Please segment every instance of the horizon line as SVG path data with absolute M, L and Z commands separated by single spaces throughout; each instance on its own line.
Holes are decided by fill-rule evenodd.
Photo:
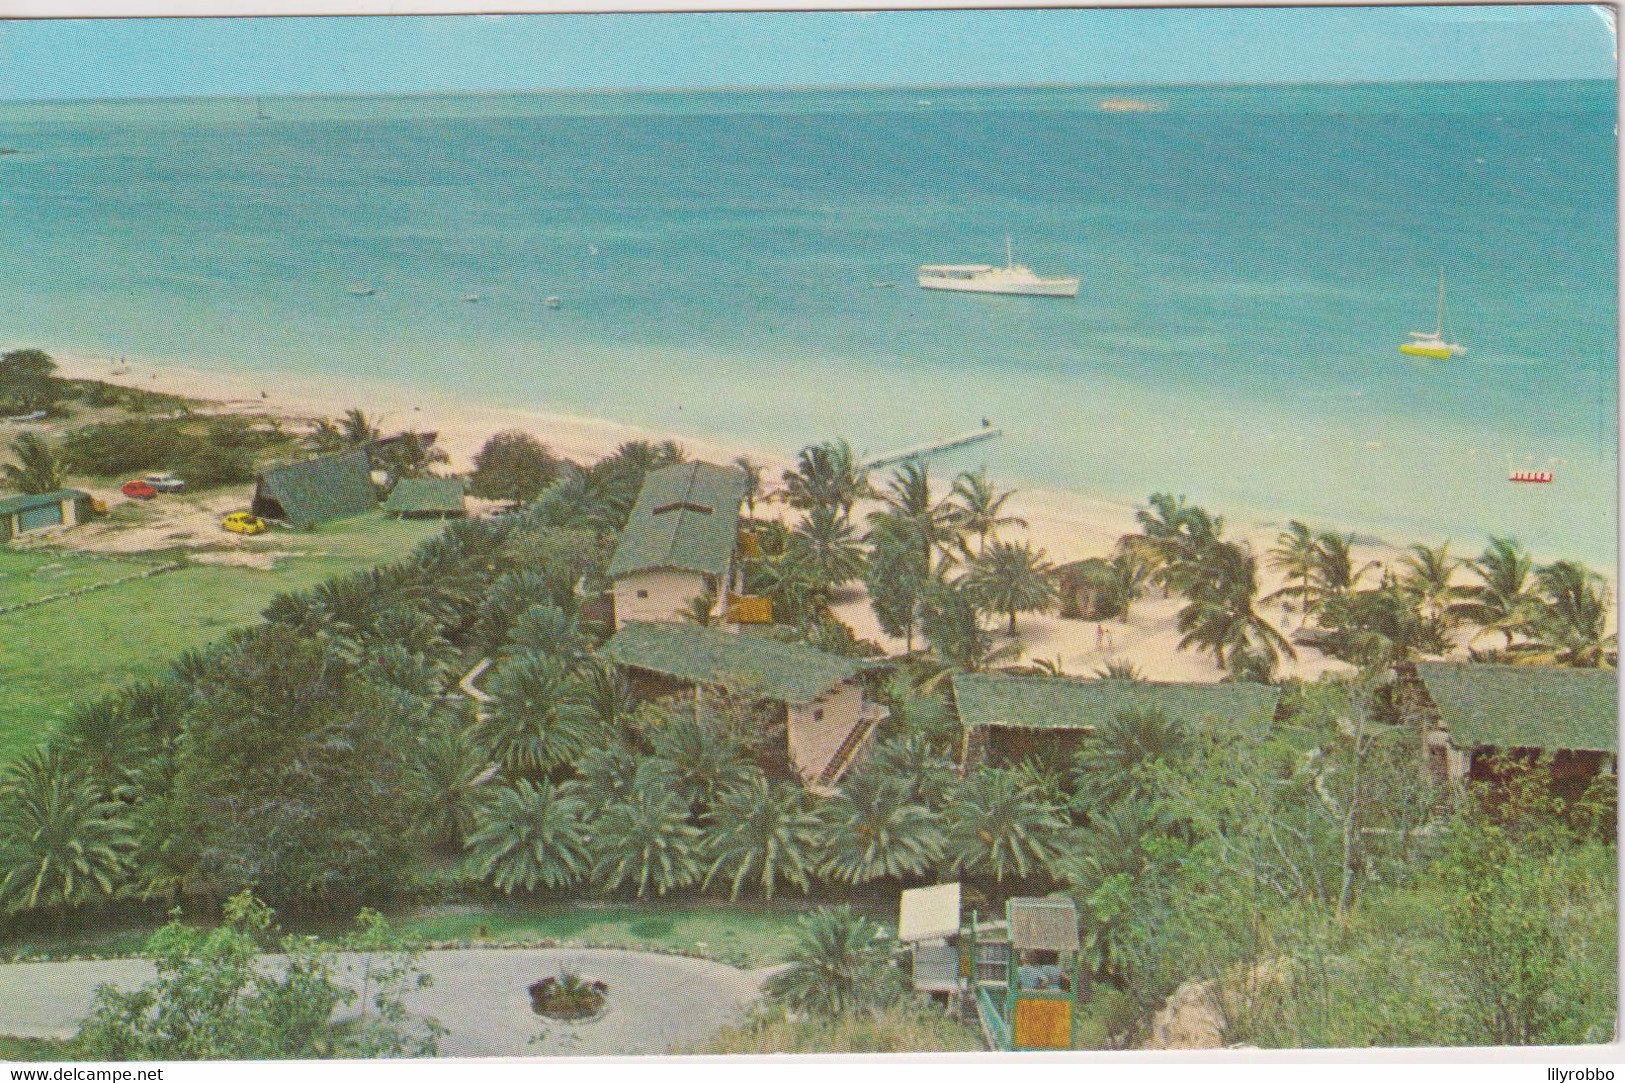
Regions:
M 1107 82 L 801 84 L 711 85 L 639 87 L 626 85 L 603 87 L 534 87 L 499 89 L 460 89 L 377 91 L 243 92 L 224 94 L 196 94 L 119 97 L 111 96 L 44 98 L 0 98 L 0 105 L 28 105 L 126 103 L 130 104 L 220 100 L 227 101 L 262 99 L 285 101 L 344 99 L 459 97 L 491 97 L 515 95 L 626 96 L 641 94 L 709 94 L 820 93 L 904 91 L 1092 90 L 1116 88 L 1177 89 L 1209 88 L 1262 89 L 1309 87 L 1509 85 L 1535 83 L 1617 83 L 1618 75 L 1603 76 L 1548 76 L 1524 78 L 1356 79 L 1330 79 L 1276 80 L 1236 82 L 1212 80 L 1161 82 L 1111 81 Z

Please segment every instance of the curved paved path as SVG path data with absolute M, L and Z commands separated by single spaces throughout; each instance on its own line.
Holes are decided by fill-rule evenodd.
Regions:
M 660 1054 L 701 1043 L 719 1028 L 738 1021 L 772 969 L 746 972 L 721 963 L 678 956 L 606 949 L 449 949 L 422 953 L 420 969 L 434 979 L 430 988 L 410 992 L 404 1000 L 413 1012 L 435 1018 L 450 1031 L 439 1043 L 442 1057 Z M 104 983 L 131 989 L 154 978 L 152 963 L 141 959 L 0 964 L 0 1034 L 33 1037 L 70 1037 L 91 1006 L 97 986 Z M 585 1024 L 556 1023 L 531 1013 L 526 986 L 539 978 L 557 973 L 566 968 L 609 984 L 609 1012 Z

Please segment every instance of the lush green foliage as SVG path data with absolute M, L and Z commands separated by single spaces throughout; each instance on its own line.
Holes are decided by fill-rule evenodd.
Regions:
M 331 1057 L 373 1058 L 435 1056 L 441 1031 L 436 1024 L 414 1021 L 401 1005 L 404 993 L 427 984 L 410 953 L 402 950 L 377 914 L 363 911 L 357 931 L 344 945 L 364 957 L 368 980 L 365 998 L 343 981 L 343 963 L 334 950 L 288 936 L 276 946 L 282 957 L 274 963 L 260 956 L 271 928 L 271 911 L 246 892 L 227 901 L 224 923 L 208 931 L 174 921 L 155 934 L 146 947 L 158 971 L 156 980 L 129 993 L 103 985 L 74 1043 L 77 1052 L 91 1060 L 241 1060 Z M 336 1020 L 334 1014 L 356 1007 L 356 1019 Z

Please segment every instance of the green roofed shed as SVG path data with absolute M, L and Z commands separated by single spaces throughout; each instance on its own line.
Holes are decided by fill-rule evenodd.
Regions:
M 1450 736 L 1450 743 L 1463 750 L 1485 747 L 1505 749 L 1522 748 L 1561 751 L 1614 752 L 1618 742 L 1618 673 L 1612 670 L 1468 663 L 1418 663 L 1416 671 Z
M 1279 690 L 1271 686 L 1245 683 L 1171 683 L 1109 679 L 1088 680 L 989 673 L 955 674 L 952 685 L 959 715 L 964 728 L 997 727 L 1045 730 L 1076 730 L 1097 728 L 1124 711 L 1158 710 L 1171 719 L 1197 722 L 1214 719 L 1234 720 L 1272 717 L 1279 699 Z
M 763 636 L 729 632 L 692 623 L 631 622 L 623 626 L 601 649 L 600 656 L 615 663 L 694 683 L 718 687 L 730 692 L 795 705 L 809 704 L 840 684 L 857 676 L 862 670 L 858 662 L 801 645 L 783 643 Z
M 737 542 L 740 506 L 748 484 L 743 470 L 700 462 L 687 462 L 652 471 L 646 477 L 608 569 L 611 578 L 654 569 L 674 569 L 721 576 L 727 574 Z
M 300 529 L 326 521 L 353 516 L 375 508 L 378 504 L 366 450 L 359 448 L 277 467 L 259 476 L 251 510 L 260 517 L 284 521 Z
M 27 494 L 0 499 L 0 541 L 7 541 L 16 536 L 36 530 L 73 525 L 89 516 L 91 496 L 81 490 L 63 489 L 40 494 Z
M 461 480 L 441 478 L 405 478 L 397 482 L 384 506 L 385 513 L 406 517 L 437 517 L 460 516 L 465 514 L 465 491 Z

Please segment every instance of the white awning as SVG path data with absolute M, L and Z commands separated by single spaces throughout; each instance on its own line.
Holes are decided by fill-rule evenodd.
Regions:
M 930 887 L 905 890 L 901 895 L 898 934 L 898 941 L 913 942 L 956 936 L 960 931 L 961 885 L 957 882 Z
M 974 265 L 923 265 L 918 268 L 918 273 L 977 273 L 986 272 L 994 269 L 991 265 L 978 264 Z

